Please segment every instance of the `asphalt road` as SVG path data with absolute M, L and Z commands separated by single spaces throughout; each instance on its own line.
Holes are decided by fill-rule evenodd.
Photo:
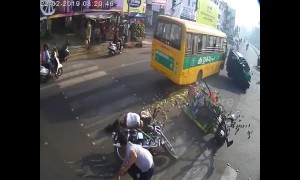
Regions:
M 40 162 L 40 180 L 80 179 L 84 178 L 91 179 L 114 179 L 119 163 L 113 153 L 111 135 L 104 132 L 103 128 L 121 114 L 129 111 L 138 112 L 150 106 L 157 100 L 166 98 L 171 94 L 186 88 L 175 85 L 166 78 L 150 68 L 150 45 L 139 49 L 127 49 L 120 55 L 109 58 L 71 62 L 64 63 L 64 74 L 60 79 L 40 85 Z M 166 135 L 171 141 L 180 157 L 175 163 L 166 154 L 159 154 L 154 158 L 156 165 L 154 179 L 194 179 L 227 180 L 230 175 L 234 179 L 259 179 L 260 175 L 260 73 L 256 66 L 257 55 L 251 47 L 247 51 L 241 46 L 240 51 L 247 59 L 253 72 L 252 82 L 249 90 L 244 94 L 226 75 L 225 69 L 219 76 L 208 77 L 206 80 L 211 87 L 218 90 L 222 97 L 222 102 L 227 110 L 239 111 L 244 116 L 239 124 L 252 125 L 242 129 L 236 133 L 231 133 L 230 138 L 234 140 L 234 144 L 228 148 L 224 146 L 218 149 L 212 141 L 212 135 L 204 136 L 191 120 L 187 118 L 177 106 L 170 106 L 170 110 L 167 114 L 168 118 L 164 131 Z M 249 139 L 247 134 L 248 130 L 253 132 Z M 131 179 L 126 175 L 123 179 Z

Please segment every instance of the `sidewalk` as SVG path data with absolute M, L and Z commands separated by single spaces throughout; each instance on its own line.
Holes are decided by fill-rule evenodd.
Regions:
M 45 40 L 41 39 L 40 42 L 41 49 L 44 43 L 46 43 L 50 45 L 50 52 L 55 44 L 57 48 L 60 48 L 65 42 L 67 36 L 70 44 L 69 48 L 70 54 L 68 58 L 68 61 L 82 60 L 87 59 L 93 59 L 105 56 L 107 55 L 107 49 L 109 41 L 100 44 L 92 45 L 91 49 L 89 51 L 85 49 L 84 41 L 78 35 L 74 34 L 53 34 L 53 38 L 49 40 Z M 146 45 L 146 47 L 150 45 L 152 45 L 153 29 L 154 28 L 149 27 L 147 28 L 146 29 L 146 36 L 144 40 L 143 41 L 143 46 Z M 135 48 L 135 42 L 130 42 L 124 47 L 131 48 Z

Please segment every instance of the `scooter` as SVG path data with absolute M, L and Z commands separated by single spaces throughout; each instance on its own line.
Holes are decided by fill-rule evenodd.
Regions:
M 52 62 L 56 62 L 57 63 L 56 68 L 55 70 L 54 68 L 55 73 L 54 73 L 56 78 L 58 79 L 62 74 L 63 72 L 63 67 L 59 60 L 59 59 L 54 57 L 53 59 L 52 57 Z
M 45 67 L 41 65 L 40 66 L 40 82 L 43 83 L 47 82 L 51 77 L 49 69 L 48 69 Z
M 110 41 L 108 48 L 109 52 L 108 50 L 108 53 L 110 56 L 116 55 L 121 53 L 120 52 L 117 47 L 117 44 L 115 44 L 111 42 Z

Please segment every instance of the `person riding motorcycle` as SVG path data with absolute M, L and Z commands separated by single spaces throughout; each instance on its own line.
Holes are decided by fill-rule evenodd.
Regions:
M 219 137 L 218 140 L 221 141 L 222 141 L 221 139 L 225 140 L 228 148 L 230 146 L 233 144 L 233 140 L 229 141 L 229 136 L 228 138 L 230 130 L 230 125 L 227 123 L 226 118 L 222 118 L 222 120 L 219 126 L 217 132 L 216 130 L 217 134 L 217 137 Z
M 120 53 L 121 53 L 123 44 L 122 39 L 123 38 L 120 38 L 118 34 L 119 32 L 118 27 L 114 33 L 114 38 L 113 43 L 117 45 L 117 48 Z M 119 42 L 119 46 L 118 44 Z

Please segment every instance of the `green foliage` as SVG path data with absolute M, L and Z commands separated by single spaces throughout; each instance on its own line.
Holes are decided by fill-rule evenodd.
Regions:
M 145 24 L 143 23 L 135 23 L 133 27 L 133 35 L 135 39 L 137 39 L 138 42 L 141 41 L 142 38 L 146 36 L 146 31 Z

